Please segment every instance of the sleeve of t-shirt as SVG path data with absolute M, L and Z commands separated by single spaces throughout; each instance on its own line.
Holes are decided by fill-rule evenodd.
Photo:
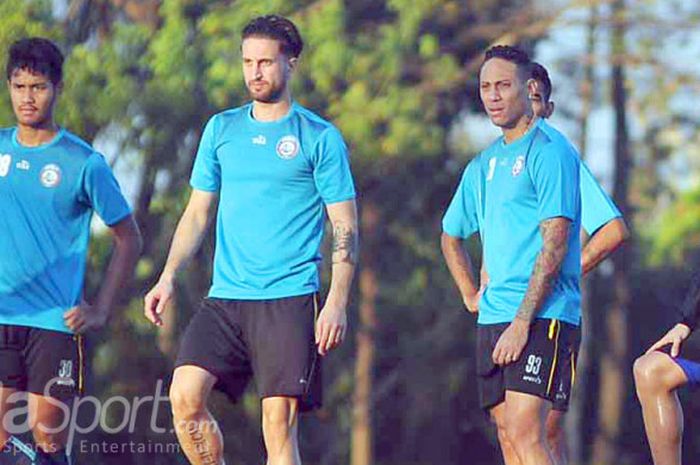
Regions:
M 530 158 L 528 166 L 537 196 L 538 208 L 538 222 L 557 217 L 564 217 L 574 221 L 580 214 L 579 158 L 564 145 L 551 142 L 544 146 Z
M 593 235 L 596 231 L 609 222 L 614 219 L 623 216 L 613 201 L 600 185 L 585 163 L 581 162 L 580 167 L 581 209 L 582 225 L 584 229 L 589 235 Z
M 353 178 L 350 167 L 348 149 L 339 131 L 332 126 L 323 132 L 316 143 L 311 157 L 313 166 L 313 175 L 316 187 L 323 201 L 326 205 L 353 199 L 356 195 Z
M 83 182 L 82 187 L 84 197 L 87 203 L 102 220 L 107 226 L 113 226 L 131 214 L 131 209 L 121 190 L 120 186 L 113 173 L 103 156 L 98 153 L 93 153 L 86 162 L 82 178 Z
M 478 213 L 478 172 L 479 168 L 478 163 L 475 159 L 467 165 L 456 191 L 443 217 L 442 224 L 443 232 L 450 236 L 454 237 L 467 238 L 479 230 Z
M 217 157 L 216 150 L 216 136 L 217 116 L 215 115 L 207 123 L 201 137 L 190 180 L 190 185 L 196 189 L 209 192 L 218 192 L 220 188 L 221 178 L 220 164 Z

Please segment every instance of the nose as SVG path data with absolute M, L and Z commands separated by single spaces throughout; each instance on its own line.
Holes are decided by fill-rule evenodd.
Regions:
M 35 99 L 34 92 L 29 86 L 22 91 L 21 98 L 22 103 L 33 103 Z
M 255 79 L 261 79 L 263 75 L 262 70 L 262 68 L 260 64 L 257 64 L 255 68 L 255 72 L 254 75 Z
M 490 101 L 496 101 L 500 100 L 500 93 L 498 90 L 497 86 L 491 86 L 487 92 L 487 99 Z

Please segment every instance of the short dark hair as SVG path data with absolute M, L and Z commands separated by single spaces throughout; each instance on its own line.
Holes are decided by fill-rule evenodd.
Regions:
M 532 62 L 531 78 L 542 83 L 543 85 L 542 91 L 543 93 L 543 101 L 546 102 L 550 99 L 552 91 L 552 85 L 547 69 L 542 65 L 536 62 Z
M 38 73 L 47 76 L 55 86 L 63 80 L 63 67 L 64 57 L 57 45 L 47 39 L 39 37 L 32 37 L 18 40 L 11 45 L 9 49 L 6 71 L 7 79 L 10 80 L 14 72 L 18 70 L 27 70 L 33 73 Z
M 300 34 L 293 22 L 288 19 L 275 14 L 262 16 L 255 18 L 248 23 L 243 30 L 242 35 L 243 40 L 249 37 L 262 37 L 276 40 L 280 42 L 281 46 L 281 52 L 290 57 L 298 57 L 301 53 L 304 45 Z
M 485 56 L 481 66 L 483 68 L 484 64 L 490 60 L 495 58 L 499 58 L 514 63 L 517 67 L 520 76 L 524 82 L 531 78 L 531 74 L 532 62 L 528 54 L 524 51 L 516 46 L 504 45 L 497 45 L 490 48 L 485 52 Z

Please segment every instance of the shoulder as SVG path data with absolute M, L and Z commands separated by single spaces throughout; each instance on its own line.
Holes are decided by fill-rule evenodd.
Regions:
M 332 142 L 345 143 L 341 133 L 335 125 L 312 111 L 302 106 L 295 102 L 293 108 L 303 134 L 311 135 L 312 142 L 317 142 L 322 139 Z
M 474 158 L 467 163 L 464 173 L 464 177 L 476 178 L 482 173 L 482 168 L 483 160 L 488 160 L 490 156 L 487 152 L 483 151 L 478 153 Z
M 15 129 L 13 128 L 0 128 L 0 151 L 5 147 L 9 147 L 12 143 L 13 134 Z
M 251 107 L 251 103 L 245 105 L 224 110 L 214 114 L 208 120 L 207 124 L 213 132 L 217 132 L 225 128 L 230 128 L 228 129 L 239 127 L 242 122 L 247 119 Z
M 571 143 L 566 136 L 543 120 L 540 120 L 537 125 L 534 136 L 533 145 L 533 155 L 536 157 L 546 156 L 547 157 L 562 157 L 573 160 L 578 162 L 579 156 L 577 149 Z
M 0 140 L 10 139 L 15 129 L 16 128 L 10 127 L 6 128 L 0 128 Z
M 102 155 L 97 152 L 93 147 L 93 146 L 83 139 L 69 131 L 64 129 L 64 133 L 62 139 L 59 143 L 70 153 L 72 157 L 75 157 L 82 161 L 87 161 L 94 158 L 102 158 Z

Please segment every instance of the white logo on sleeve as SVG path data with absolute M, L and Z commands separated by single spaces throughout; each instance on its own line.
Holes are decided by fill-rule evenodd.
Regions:
M 265 136 L 261 135 L 255 136 L 257 137 L 252 138 L 252 143 L 256 145 L 266 145 L 267 142 Z
M 55 164 L 48 164 L 41 169 L 40 176 L 40 180 L 43 186 L 47 188 L 53 188 L 59 185 L 61 180 L 61 170 L 59 166 Z
M 525 167 L 525 157 L 523 156 L 518 156 L 516 159 L 514 164 L 512 168 L 512 175 L 515 177 L 522 173 L 522 172 Z
M 294 135 L 288 135 L 283 137 L 277 142 L 276 149 L 278 156 L 283 159 L 287 160 L 292 159 L 298 154 L 300 145 L 299 140 Z
M 5 155 L 0 155 L 0 177 L 6 177 L 9 172 L 10 167 L 11 165 L 12 159 L 11 155 L 7 154 L 3 154 Z

